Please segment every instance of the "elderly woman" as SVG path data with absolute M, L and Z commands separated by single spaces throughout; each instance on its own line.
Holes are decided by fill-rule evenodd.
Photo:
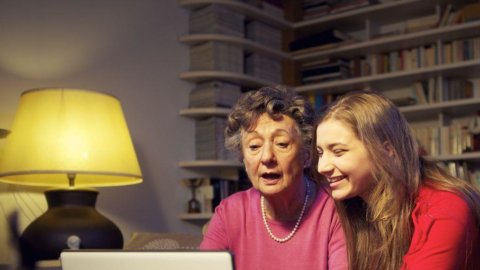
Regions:
M 346 245 L 343 231 L 332 200 L 322 187 L 304 175 L 305 168 L 309 166 L 312 138 L 313 110 L 306 100 L 291 90 L 279 87 L 266 87 L 244 94 L 238 101 L 229 115 L 227 127 L 225 131 L 227 148 L 239 151 L 253 188 L 239 192 L 222 201 L 215 211 L 200 247 L 205 250 L 229 250 L 233 255 L 236 270 L 269 269 L 347 269 Z

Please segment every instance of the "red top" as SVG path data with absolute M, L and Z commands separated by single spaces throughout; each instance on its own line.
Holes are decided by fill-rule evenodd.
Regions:
M 476 224 L 472 211 L 462 197 L 452 192 L 438 190 L 424 186 L 420 190 L 412 216 L 414 228 L 412 240 L 408 251 L 404 258 L 402 270 L 429 269 L 443 270 L 450 269 L 480 269 L 480 249 L 479 228 Z

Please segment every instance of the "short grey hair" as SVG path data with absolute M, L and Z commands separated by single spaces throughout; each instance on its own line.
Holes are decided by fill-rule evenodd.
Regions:
M 298 94 L 294 90 L 280 85 L 275 86 L 269 86 L 263 87 L 255 91 L 248 92 L 242 95 L 232 109 L 227 120 L 227 126 L 225 130 L 225 145 L 227 149 L 236 151 L 241 154 L 242 145 L 241 140 L 242 130 L 250 130 L 262 113 L 267 113 L 274 120 L 278 119 L 284 115 L 291 117 L 296 123 L 302 137 L 304 150 L 309 152 L 312 142 L 312 136 L 314 117 L 314 111 L 311 105 L 306 98 Z

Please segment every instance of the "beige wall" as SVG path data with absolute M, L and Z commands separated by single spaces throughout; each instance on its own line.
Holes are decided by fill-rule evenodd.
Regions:
M 117 96 L 122 104 L 144 176 L 144 181 L 141 185 L 113 188 L 101 188 L 97 208 L 120 226 L 126 240 L 133 231 L 173 231 L 199 233 L 199 227 L 182 221 L 176 217 L 185 209 L 185 203 L 189 196 L 188 190 L 180 184 L 180 179 L 187 176 L 185 171 L 177 167 L 178 161 L 193 159 L 194 124 L 192 120 L 180 117 L 177 111 L 187 106 L 187 97 L 192 85 L 177 78 L 178 73 L 188 69 L 188 48 L 177 41 L 178 35 L 187 33 L 188 13 L 174 0 L 41 0 L 0 1 L 0 128 L 10 128 L 20 93 L 27 89 L 52 86 L 79 88 L 104 91 Z M 5 215 L 15 208 L 19 208 L 22 228 L 46 208 L 43 193 L 0 183 L 0 264 L 8 261 L 7 240 L 5 233 Z M 0 139 L 0 155 L 2 146 Z

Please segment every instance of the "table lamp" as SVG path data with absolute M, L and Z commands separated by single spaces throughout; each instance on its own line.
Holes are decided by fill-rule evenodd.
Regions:
M 123 238 L 121 232 L 114 223 L 99 213 L 95 208 L 95 204 L 98 192 L 93 188 L 134 184 L 142 182 L 141 173 L 135 152 L 123 114 L 119 100 L 111 95 L 86 90 L 55 88 L 31 89 L 23 92 L 10 132 L 6 139 L 3 154 L 0 158 L 0 181 L 12 184 L 48 187 L 45 192 L 48 207 L 47 211 L 29 224 L 20 237 L 22 259 L 25 266 L 30 267 L 40 260 L 58 259 L 61 251 L 68 248 L 107 249 L 123 248 Z

